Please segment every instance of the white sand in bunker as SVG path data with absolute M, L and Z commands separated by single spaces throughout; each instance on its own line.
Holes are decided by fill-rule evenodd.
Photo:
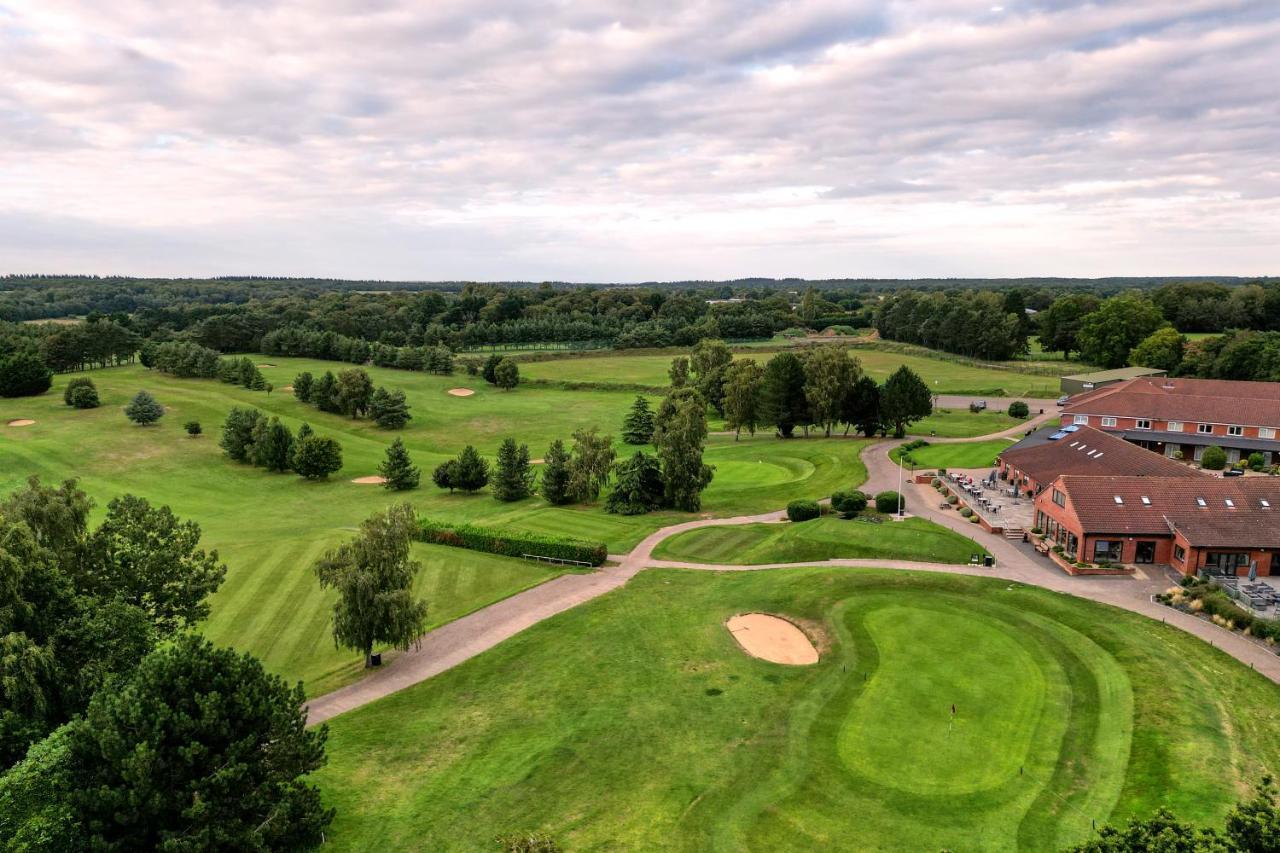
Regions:
M 273 368 L 277 366 L 271 363 L 262 363 L 257 365 L 258 368 Z
M 530 463 L 535 465 L 540 464 L 544 464 L 545 460 L 542 458 L 530 459 Z
M 780 617 L 759 613 L 749 613 L 734 616 L 727 621 L 726 626 L 743 649 L 752 656 L 780 664 L 807 665 L 816 663 L 819 659 L 818 651 L 803 631 L 794 624 Z
M 386 478 L 379 476 L 367 476 L 365 477 L 355 478 L 351 480 L 352 483 L 361 484 L 382 484 L 386 482 Z
M 447 390 L 449 395 L 460 397 L 466 397 L 471 396 L 475 393 L 474 390 L 466 388 L 455 388 Z
M 23 427 L 35 424 L 37 421 L 30 419 L 15 419 L 7 422 L 7 427 Z
M 291 384 L 283 386 L 280 390 L 283 392 L 293 392 L 294 388 Z

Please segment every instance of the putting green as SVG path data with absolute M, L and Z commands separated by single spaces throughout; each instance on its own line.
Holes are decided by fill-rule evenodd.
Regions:
M 339 849 L 479 849 L 501 833 L 545 832 L 566 849 L 782 850 L 1055 850 L 1089 838 L 1092 822 L 1120 822 L 1167 804 L 1188 820 L 1212 823 L 1263 773 L 1280 768 L 1280 688 L 1206 644 L 1166 625 L 1087 601 L 986 578 L 858 570 L 794 569 L 731 573 L 649 570 L 605 597 L 543 622 L 453 670 L 330 722 L 329 764 L 318 776 L 325 795 L 339 812 L 329 841 Z M 723 620 L 745 612 L 777 613 L 802 624 L 823 651 L 818 663 L 804 668 L 774 664 L 744 655 Z

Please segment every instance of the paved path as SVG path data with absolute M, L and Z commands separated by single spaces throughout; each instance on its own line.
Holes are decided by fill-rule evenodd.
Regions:
M 1165 576 L 1088 577 L 1068 575 L 1027 546 L 987 534 L 954 513 L 938 510 L 939 496 L 930 486 L 910 483 L 904 488 L 910 512 L 980 541 L 997 560 L 994 568 L 880 559 L 839 559 L 815 562 L 759 565 L 726 565 L 655 560 L 651 554 L 659 543 L 674 535 L 700 527 L 780 522 L 786 517 L 781 511 L 749 516 L 698 519 L 660 529 L 642 540 L 630 553 L 610 558 L 617 564 L 590 574 L 566 574 L 428 632 L 418 646 L 357 682 L 312 700 L 308 706 L 308 723 L 313 725 L 425 680 L 470 659 L 536 623 L 616 589 L 645 568 L 673 568 L 714 571 L 742 571 L 812 566 L 895 569 L 992 577 L 1045 588 L 1118 607 L 1166 622 L 1213 644 L 1272 680 L 1280 683 L 1280 657 L 1248 639 L 1190 615 L 1153 603 L 1150 597 L 1171 584 Z M 889 440 L 869 444 L 861 453 L 869 474 L 864 489 L 868 493 L 897 488 L 899 468 L 887 455 L 900 441 Z M 963 439 L 933 439 L 934 443 L 981 441 L 1011 433 L 1021 435 L 1030 425 L 1056 416 L 1056 409 L 1002 433 Z

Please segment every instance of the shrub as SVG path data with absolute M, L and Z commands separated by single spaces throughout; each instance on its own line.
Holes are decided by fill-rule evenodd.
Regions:
M 452 525 L 419 518 L 421 540 L 428 543 L 445 545 L 515 557 L 530 555 L 588 563 L 595 566 L 602 565 L 607 557 L 607 546 L 603 543 L 596 543 L 549 535 L 463 524 Z
M 1172 458 L 1178 461 L 1182 461 L 1186 458 L 1182 450 L 1175 450 L 1172 456 Z
M 851 518 L 864 510 L 868 504 L 868 498 L 861 490 L 838 491 L 831 496 L 831 505 L 834 510 L 842 514 L 843 518 Z
M 972 515 L 968 518 L 968 522 L 976 524 L 979 523 L 979 517 L 976 515 Z
M 79 409 L 87 409 L 99 407 L 100 402 L 97 390 L 92 380 L 86 377 L 76 377 L 69 381 L 64 391 L 64 404 Z
M 786 512 L 788 519 L 793 522 L 800 522 L 818 518 L 822 512 L 817 501 L 807 500 L 796 500 L 791 502 L 787 505 Z
M 1254 452 L 1248 458 L 1248 465 L 1250 469 L 1256 472 L 1262 471 L 1265 466 L 1265 458 L 1263 454 L 1258 452 Z
M 968 518 L 974 515 L 973 510 L 966 506 L 960 509 L 959 512 L 962 517 Z
M 1041 528 L 1037 527 L 1032 527 L 1030 530 L 1031 533 L 1035 535 L 1041 535 L 1043 532 Z
M 947 503 L 953 506 L 958 503 L 958 497 L 955 495 L 949 495 L 946 499 Z
M 898 492 L 889 490 L 878 493 L 875 497 L 876 510 L 882 513 L 894 513 L 898 512 L 900 504 L 905 508 L 905 504 Z
M 937 489 L 941 488 L 942 484 L 941 480 L 937 478 L 931 479 L 931 486 Z
M 36 355 L 28 353 L 17 353 L 4 357 L 0 357 L 0 397 L 34 396 L 45 392 L 51 387 L 53 374 L 47 364 Z
M 1201 465 L 1203 469 L 1216 471 L 1221 470 L 1226 466 L 1227 459 L 1225 451 L 1216 445 L 1207 447 L 1204 452 L 1201 459 Z
M 184 428 L 188 434 L 190 436 L 194 438 L 202 434 L 202 427 L 199 421 L 192 420 L 185 423 Z
M 1057 554 L 1061 554 L 1065 551 L 1062 545 L 1054 545 L 1052 549 L 1053 553 Z
M 1029 408 L 1028 404 L 1022 401 L 1013 401 L 1008 408 L 1008 416 L 1023 419 L 1029 417 Z

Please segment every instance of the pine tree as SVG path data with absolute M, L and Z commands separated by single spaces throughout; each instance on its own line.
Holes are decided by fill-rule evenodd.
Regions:
M 126 417 L 136 424 L 143 426 L 152 424 L 159 420 L 164 414 L 164 408 L 147 390 L 140 390 L 124 410 Z
M 295 398 L 302 402 L 306 403 L 311 401 L 311 393 L 314 382 L 312 374 L 304 371 L 296 376 L 292 385 L 293 391 Z
M 497 366 L 503 361 L 503 357 L 495 353 L 490 355 L 485 361 L 481 370 L 483 378 L 490 384 L 497 384 L 496 371 Z
M 439 488 L 447 488 L 452 494 L 456 487 L 457 475 L 457 460 L 449 460 L 440 464 L 433 470 L 432 477 L 433 483 Z
M 402 429 L 411 418 L 404 391 L 398 390 L 390 392 L 380 386 L 374 393 L 369 406 L 369 415 L 379 427 L 390 429 Z
M 274 472 L 283 472 L 290 469 L 294 455 L 294 438 L 287 425 L 283 424 L 278 417 L 273 417 L 268 421 L 260 421 L 254 435 L 253 455 L 255 464 Z
M 652 410 L 647 400 L 642 396 L 638 395 L 624 421 L 622 436 L 625 443 L 633 445 L 641 445 L 648 444 L 652 438 L 654 427 L 654 418 Z
M 327 372 L 311 386 L 310 401 L 317 409 L 327 412 L 334 412 L 338 411 L 335 401 L 337 379 L 331 371 Z
M 472 445 L 467 445 L 454 462 L 456 466 L 453 473 L 453 486 L 465 492 L 473 492 L 485 487 L 489 483 L 490 471 L 488 462 L 481 457 Z
M 795 353 L 782 352 L 772 358 L 766 365 L 761 388 L 761 422 L 775 425 L 781 437 L 790 438 L 796 425 L 806 425 L 809 421 L 808 406 L 804 391 L 805 375 L 803 362 Z
M 389 490 L 405 490 L 417 488 L 420 481 L 420 470 L 413 466 L 409 455 L 401 438 L 397 437 L 387 449 L 385 459 L 379 469 L 379 473 L 384 479 L 384 487 Z
M 569 491 L 570 473 L 568 467 L 570 457 L 561 440 L 557 439 L 550 446 L 544 457 L 540 488 L 541 495 L 552 505 L 563 505 L 571 502 Z
M 498 450 L 497 465 L 493 480 L 493 494 L 498 501 L 509 502 L 521 500 L 532 494 L 534 473 L 530 464 L 528 446 L 523 444 L 518 446 L 513 438 L 506 438 Z
M 605 504 L 605 511 L 626 515 L 636 515 L 646 513 L 661 506 L 664 499 L 664 485 L 659 462 L 656 458 L 638 450 L 631 458 L 615 466 L 616 483 Z
M 918 375 L 904 364 L 886 380 L 880 391 L 880 411 L 883 422 L 894 427 L 894 436 L 900 438 L 904 436 L 906 426 L 932 414 L 932 396 L 928 387 Z
M 239 407 L 232 407 L 223 425 L 219 444 L 228 457 L 239 462 L 250 462 L 255 428 L 263 416 L 258 410 Z

